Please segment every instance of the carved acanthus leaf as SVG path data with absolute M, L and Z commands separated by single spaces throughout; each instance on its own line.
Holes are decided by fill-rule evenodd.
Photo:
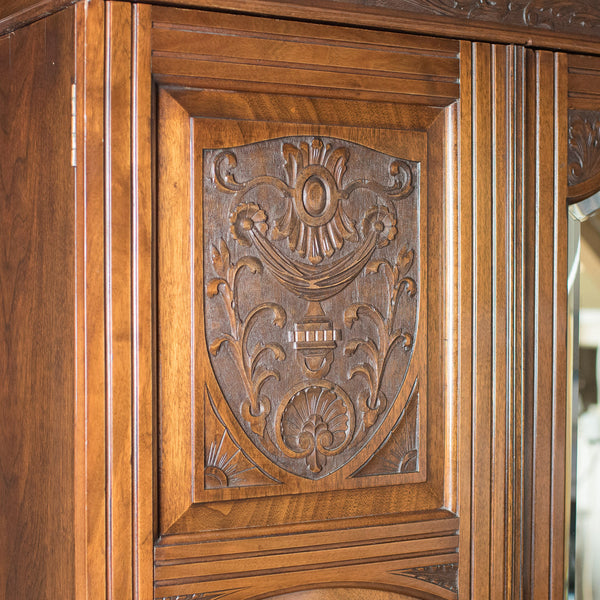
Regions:
M 453 592 L 458 592 L 458 583 L 457 579 L 458 571 L 458 565 L 455 563 L 446 563 L 448 564 L 431 565 L 393 571 L 394 574 L 410 577 L 436 585 Z
M 600 27 L 600 6 L 596 0 L 399 0 L 389 2 L 390 6 L 411 8 L 419 12 L 425 12 L 438 15 L 479 20 L 493 21 L 510 25 L 520 25 L 559 31 L 581 32 Z
M 568 182 L 570 186 L 577 185 L 590 179 L 600 173 L 600 111 L 570 110 L 569 115 L 569 130 L 568 171 Z
M 344 319 L 346 326 L 350 328 L 362 317 L 366 317 L 376 325 L 378 336 L 377 341 L 370 338 L 362 339 L 356 338 L 349 341 L 345 348 L 345 355 L 352 356 L 360 350 L 367 357 L 366 361 L 350 368 L 348 378 L 363 377 L 369 388 L 359 396 L 358 403 L 363 416 L 361 431 L 362 435 L 377 422 L 380 414 L 387 407 L 387 399 L 381 388 L 387 364 L 393 350 L 398 343 L 407 351 L 413 347 L 413 333 L 395 327 L 396 316 L 399 298 L 404 292 L 410 297 L 414 297 L 417 292 L 416 281 L 407 275 L 414 263 L 414 252 L 405 246 L 400 251 L 394 263 L 387 260 L 375 260 L 366 265 L 366 272 L 372 274 L 383 273 L 388 285 L 388 305 L 385 314 L 374 306 L 364 303 L 354 303 L 345 310 Z
M 210 353 L 216 356 L 224 345 L 229 345 L 233 359 L 238 369 L 248 397 L 241 407 L 242 416 L 249 422 L 252 429 L 258 436 L 263 436 L 266 420 L 271 410 L 271 400 L 261 392 L 266 382 L 271 379 L 279 379 L 279 371 L 258 367 L 265 355 L 271 353 L 276 361 L 284 361 L 286 354 L 282 347 L 275 343 L 263 344 L 248 352 L 248 338 L 258 318 L 266 313 L 272 315 L 273 325 L 281 328 L 285 325 L 287 318 L 285 311 L 280 305 L 270 302 L 264 302 L 251 309 L 245 317 L 240 316 L 238 296 L 239 292 L 238 279 L 240 272 L 245 268 L 254 274 L 262 272 L 262 263 L 254 256 L 243 256 L 236 262 L 232 262 L 229 249 L 225 241 L 221 240 L 218 248 L 213 246 L 211 252 L 211 261 L 218 276 L 207 283 L 207 293 L 208 297 L 222 296 L 228 316 L 231 333 L 224 334 L 213 340 L 209 346 Z

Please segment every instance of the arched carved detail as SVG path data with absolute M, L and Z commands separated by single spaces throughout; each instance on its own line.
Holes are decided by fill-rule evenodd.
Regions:
M 576 202 L 590 196 L 600 189 L 600 111 L 582 110 L 569 110 L 568 152 L 568 182 L 569 186 L 568 195 L 570 202 Z
M 413 578 L 433 584 L 453 592 L 458 592 L 458 564 L 454 563 L 445 563 L 447 564 L 431 565 L 393 571 L 394 574 Z
M 413 473 L 419 471 L 419 401 L 418 382 L 416 382 L 404 409 L 392 431 L 372 457 L 352 477 L 362 477 L 374 475 L 388 475 L 402 473 Z

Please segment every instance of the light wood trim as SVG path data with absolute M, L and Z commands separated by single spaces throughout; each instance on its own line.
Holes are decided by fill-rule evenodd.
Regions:
M 76 597 L 102 600 L 106 599 L 106 509 L 105 486 L 106 469 L 105 452 L 105 342 L 104 307 L 104 231 L 96 225 L 104 221 L 104 160 L 103 156 L 104 96 L 104 3 L 100 0 L 93 0 L 76 5 L 76 173 L 77 247 L 77 364 L 76 387 L 77 398 L 76 437 L 76 473 L 85 475 L 76 481 L 76 523 L 78 539 L 76 554 L 78 570 L 76 576 Z

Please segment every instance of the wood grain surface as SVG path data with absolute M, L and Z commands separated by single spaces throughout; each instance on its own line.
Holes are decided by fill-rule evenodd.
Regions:
M 78 0 L 4 0 L 0 6 L 0 35 L 17 29 L 30 23 L 44 18 L 70 5 L 74 4 Z
M 597 8 L 586 2 L 512 2 L 455 2 L 431 0 L 293 2 L 190 0 L 185 8 L 93 0 L 44 16 L 63 7 L 61 2 L 26 3 L 9 0 L 0 11 L 1 31 L 45 17 L 0 39 L 0 391 L 0 596 L 102 600 L 312 600 L 342 597 L 373 599 L 561 598 L 564 572 L 564 501 L 566 452 L 565 357 L 567 161 L 571 198 L 600 188 L 597 156 L 598 59 L 487 42 L 491 40 L 598 51 L 597 42 L 573 34 L 595 23 Z M 75 167 L 71 167 L 71 83 L 75 83 Z
M 306 0 L 300 3 L 291 0 L 187 0 L 184 6 L 199 8 L 285 18 L 293 20 L 343 24 L 437 36 L 445 38 L 459 38 L 500 43 L 514 43 L 520 45 L 598 54 L 600 50 L 598 39 L 599 8 L 595 0 L 466 0 Z M 181 6 L 180 0 L 165 0 L 164 5 Z
M 71 160 L 71 84 L 74 74 L 74 10 L 67 10 L 0 40 L 0 286 L 0 489 L 0 596 L 31 598 L 74 598 L 75 550 L 74 510 L 75 254 L 75 183 Z

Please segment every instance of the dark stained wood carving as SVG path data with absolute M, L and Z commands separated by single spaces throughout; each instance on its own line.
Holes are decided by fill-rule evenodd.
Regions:
M 206 390 L 204 419 L 206 444 L 205 448 L 204 489 L 216 489 L 228 487 L 242 487 L 268 485 L 278 482 L 261 471 L 259 467 L 247 457 L 216 414 L 210 394 Z
M 600 5 L 594 0 L 383 0 L 367 0 L 366 4 L 386 7 L 457 18 L 490 21 L 507 25 L 520 25 L 562 32 L 574 32 L 593 34 L 600 25 Z
M 458 592 L 458 583 L 457 579 L 458 571 L 458 565 L 455 563 L 434 565 L 418 567 L 394 571 L 395 574 L 410 577 L 436 585 L 453 592 Z
M 265 141 L 229 149 L 204 151 L 204 226 L 205 328 L 212 366 L 223 395 L 224 403 L 215 398 L 215 410 L 221 423 L 227 423 L 227 410 L 236 419 L 250 441 L 274 464 L 303 479 L 318 479 L 333 473 L 358 453 L 384 422 L 401 389 L 415 343 L 419 279 L 418 164 L 390 156 L 341 139 L 298 136 Z
M 158 598 L 155 600 L 219 600 L 235 592 L 239 591 L 245 588 L 239 588 L 235 589 L 216 592 L 204 593 L 197 593 L 173 596 Z
M 419 471 L 419 400 L 418 383 L 415 383 L 407 404 L 392 431 L 370 460 L 352 476 L 361 477 L 376 475 L 385 475 L 401 473 L 413 473 Z
M 568 162 L 568 182 L 570 186 L 576 186 L 600 174 L 600 112 L 585 110 L 569 110 L 569 139 Z

